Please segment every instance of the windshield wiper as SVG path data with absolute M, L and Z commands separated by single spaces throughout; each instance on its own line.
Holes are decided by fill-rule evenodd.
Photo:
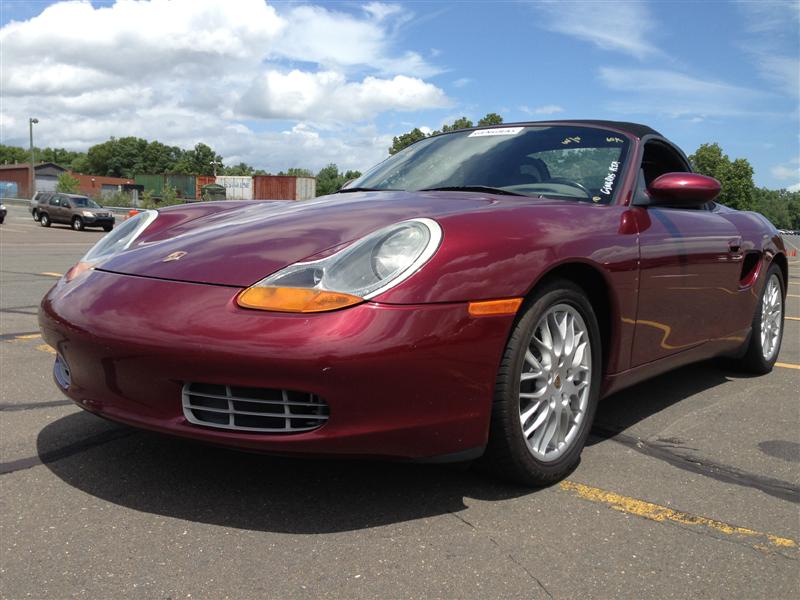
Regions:
M 340 189 L 337 193 L 365 192 L 376 191 L 403 191 L 401 190 L 397 190 L 385 188 L 358 187 L 352 187 L 350 188 L 344 188 Z
M 482 192 L 503 195 L 522 196 L 526 196 L 528 195 L 506 190 L 505 189 L 479 185 L 468 185 L 466 186 L 446 186 L 422 189 L 418 191 L 455 191 Z

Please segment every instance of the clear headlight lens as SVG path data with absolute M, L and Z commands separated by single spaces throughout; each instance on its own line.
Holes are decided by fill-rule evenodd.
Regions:
M 154 210 L 147 210 L 141 212 L 125 221 L 99 240 L 76 265 L 65 275 L 68 281 L 73 279 L 81 273 L 93 267 L 99 263 L 127 249 L 156 218 L 159 214 Z
M 94 213 L 90 211 L 82 211 L 82 215 L 86 217 L 93 217 L 94 215 Z
M 440 243 L 442 236 L 441 227 L 434 220 L 421 218 L 401 222 L 384 228 L 366 236 L 337 253 L 319 260 L 291 265 L 255 284 L 240 294 L 236 301 L 242 307 L 285 312 L 321 312 L 353 305 L 375 296 L 395 286 L 412 275 L 434 254 Z

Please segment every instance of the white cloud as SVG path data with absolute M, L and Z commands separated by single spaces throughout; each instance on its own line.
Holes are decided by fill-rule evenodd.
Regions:
M 11 22 L 0 29 L 0 82 L 3 97 L 0 130 L 4 143 L 26 145 L 28 116 L 38 116 L 37 144 L 81 149 L 114 136 L 133 135 L 188 147 L 203 140 L 229 159 L 248 156 L 254 165 L 276 170 L 289 161 L 316 169 L 333 160 L 343 166 L 365 168 L 385 155 L 391 139 L 371 129 L 369 121 L 384 112 L 437 108 L 450 104 L 445 92 L 424 78 L 441 70 L 412 50 L 399 50 L 398 27 L 412 16 L 402 5 L 371 2 L 362 6 L 362 12 L 344 12 L 312 5 L 281 4 L 274 7 L 261 0 L 157 0 L 135 2 L 122 0 L 97 7 L 86 1 L 55 3 L 27 21 Z M 286 132 L 263 132 L 276 129 L 264 122 L 285 119 Z
M 776 178 L 780 180 L 797 179 L 800 175 L 800 157 L 796 157 L 796 158 L 774 166 L 770 169 L 772 175 Z
M 603 2 L 578 0 L 568 2 L 544 1 L 535 3 L 535 7 L 544 18 L 542 25 L 549 30 L 589 42 L 602 49 L 623 52 L 641 60 L 661 53 L 652 43 L 655 29 L 655 22 L 645 4 L 640 2 L 603 1 Z
M 454 80 L 452 83 L 453 86 L 457 88 L 461 88 L 466 86 L 474 81 L 470 78 L 464 77 Z
M 787 187 L 786 189 L 791 192 L 800 192 L 800 182 Z
M 564 112 L 564 108 L 558 105 L 552 104 L 545 105 L 531 108 L 527 106 L 520 106 L 519 109 L 521 112 L 532 115 L 551 115 L 560 113 Z
M 614 67 L 602 67 L 599 71 L 599 78 L 609 89 L 623 91 L 625 99 L 611 103 L 610 109 L 617 112 L 668 116 L 676 118 L 686 118 L 695 122 L 706 117 L 761 115 L 772 114 L 763 110 L 767 94 L 732 84 L 693 76 L 675 71 L 659 69 L 630 69 Z
M 370 76 L 359 82 L 346 82 L 342 74 L 331 71 L 312 73 L 294 70 L 288 73 L 270 71 L 261 76 L 244 95 L 240 104 L 240 110 L 250 117 L 294 119 L 307 118 L 324 121 L 336 120 L 355 121 L 369 119 L 386 110 L 412 110 L 428 107 L 445 107 L 450 102 L 440 89 L 419 79 L 398 75 L 391 79 L 381 79 Z

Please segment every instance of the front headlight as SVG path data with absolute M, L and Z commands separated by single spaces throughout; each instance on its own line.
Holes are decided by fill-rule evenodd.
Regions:
M 81 273 L 93 267 L 99 263 L 127 249 L 158 216 L 158 212 L 154 210 L 147 210 L 141 212 L 125 221 L 102 238 L 87 252 L 77 265 L 72 268 L 66 275 L 68 281 L 73 279 Z
M 237 298 L 238 305 L 247 308 L 285 312 L 321 312 L 350 306 L 379 295 L 408 278 L 430 259 L 439 246 L 442 236 L 440 225 L 431 219 L 420 218 L 405 221 L 386 227 L 364 237 L 337 253 L 319 260 L 291 265 L 260 281 L 244 291 Z
M 93 212 L 89 211 L 82 211 L 82 216 L 87 217 L 93 217 L 95 216 Z

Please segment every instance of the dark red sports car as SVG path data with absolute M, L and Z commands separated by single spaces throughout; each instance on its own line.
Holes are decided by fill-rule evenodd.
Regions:
M 39 315 L 43 335 L 58 352 L 54 370 L 57 386 L 84 409 L 130 425 L 223 445 L 282 454 L 371 456 L 440 461 L 482 458 L 497 472 L 528 484 L 544 484 L 564 476 L 579 460 L 600 397 L 678 366 L 720 355 L 735 357 L 745 369 L 765 374 L 773 367 L 781 342 L 788 260 L 778 231 L 760 214 L 732 210 L 713 202 L 720 190 L 717 180 L 692 173 L 685 155 L 657 132 L 638 124 L 592 121 L 526 123 L 458 131 L 425 139 L 392 156 L 334 195 L 303 202 L 213 202 L 142 212 L 107 235 L 44 298 Z

